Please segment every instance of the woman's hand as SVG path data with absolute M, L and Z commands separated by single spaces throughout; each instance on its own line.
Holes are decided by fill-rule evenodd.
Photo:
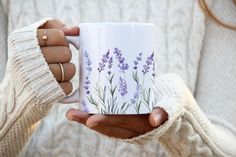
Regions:
M 71 57 L 72 57 L 71 52 L 69 48 L 69 44 L 65 37 L 71 35 L 76 36 L 74 35 L 79 35 L 79 28 L 77 27 L 69 27 L 71 28 L 66 27 L 63 23 L 58 20 L 51 20 L 38 29 L 37 34 L 40 47 L 43 54 L 47 63 L 48 63 L 50 69 L 56 79 L 59 83 L 61 87 L 67 95 L 72 91 L 72 85 L 70 81 L 70 80 L 74 75 L 76 70 L 74 64 L 70 63 Z M 64 71 L 64 80 L 62 83 L 61 80 L 62 76 L 61 69 L 59 63 L 61 63 L 63 67 Z M 46 41 L 42 39 L 45 34 L 48 37 Z
M 163 123 L 168 119 L 168 116 L 166 112 L 161 108 L 155 108 L 149 116 L 149 114 L 141 115 L 103 115 L 99 114 L 95 115 L 91 115 L 89 114 L 76 109 L 70 109 L 66 114 L 67 118 L 72 121 L 75 121 L 84 125 L 94 130 L 110 137 L 112 137 L 126 139 L 139 136 L 139 135 L 144 134 L 152 130 L 156 127 L 157 127 Z

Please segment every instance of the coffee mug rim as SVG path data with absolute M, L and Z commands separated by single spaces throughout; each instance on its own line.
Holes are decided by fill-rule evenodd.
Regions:
M 152 23 L 138 22 L 90 22 L 92 23 L 88 22 L 84 22 L 86 23 L 80 23 L 79 26 L 94 25 L 107 26 L 105 25 L 114 26 L 119 26 L 117 25 L 126 26 L 132 26 L 130 25 L 135 26 L 154 26 L 156 25 Z

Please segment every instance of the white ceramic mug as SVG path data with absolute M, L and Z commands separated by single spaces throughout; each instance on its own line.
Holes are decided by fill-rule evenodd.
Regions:
M 60 102 L 69 103 L 79 101 L 81 109 L 89 113 L 98 114 L 142 114 L 151 112 L 156 102 L 153 89 L 153 84 L 155 80 L 155 58 L 154 54 L 155 50 L 155 28 L 153 24 L 147 23 L 82 23 L 80 26 L 80 36 L 74 37 L 67 37 L 68 41 L 80 50 L 80 78 L 79 87 L 72 95 L 68 96 Z

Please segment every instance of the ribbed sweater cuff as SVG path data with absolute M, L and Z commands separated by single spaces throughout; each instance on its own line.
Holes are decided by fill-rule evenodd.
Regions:
M 18 75 L 16 82 L 21 82 L 15 84 L 17 89 L 24 89 L 25 86 L 30 86 L 30 90 L 32 90 L 27 93 L 35 95 L 36 99 L 36 107 L 42 112 L 48 112 L 48 109 L 52 106 L 48 105 L 64 97 L 65 94 L 59 85 L 51 72 L 47 63 L 42 53 L 38 42 L 37 35 L 37 28 L 41 26 L 47 22 L 51 18 L 46 18 L 34 24 L 24 28 L 18 30 L 12 33 L 9 37 L 9 47 L 14 54 L 9 54 L 9 57 L 14 67 L 16 75 Z
M 220 141 L 223 142 L 223 139 L 217 136 L 216 129 L 212 125 L 206 118 L 203 113 L 198 106 L 191 93 L 188 89 L 184 83 L 181 78 L 174 74 L 166 74 L 161 76 L 156 80 L 155 87 L 155 92 L 157 99 L 157 106 L 162 108 L 166 111 L 168 115 L 168 119 L 166 122 L 155 129 L 143 135 L 131 139 L 121 140 L 126 142 L 142 144 L 149 142 L 153 140 L 158 140 L 161 144 L 167 151 L 170 156 L 174 156 L 178 157 L 185 156 L 191 156 L 195 154 L 198 156 L 227 156 L 220 150 L 218 145 Z

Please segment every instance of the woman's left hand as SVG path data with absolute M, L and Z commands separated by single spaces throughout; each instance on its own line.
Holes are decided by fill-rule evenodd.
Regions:
M 126 139 L 139 136 L 139 135 L 144 134 L 152 130 L 156 127 L 157 127 L 163 123 L 168 119 L 168 114 L 161 108 L 155 108 L 152 112 L 151 114 L 135 115 L 103 115 L 99 114 L 91 115 L 87 113 L 81 111 L 77 109 L 70 109 L 66 114 L 67 118 L 72 121 L 75 121 L 84 125 L 100 133 L 108 136 L 117 138 Z

